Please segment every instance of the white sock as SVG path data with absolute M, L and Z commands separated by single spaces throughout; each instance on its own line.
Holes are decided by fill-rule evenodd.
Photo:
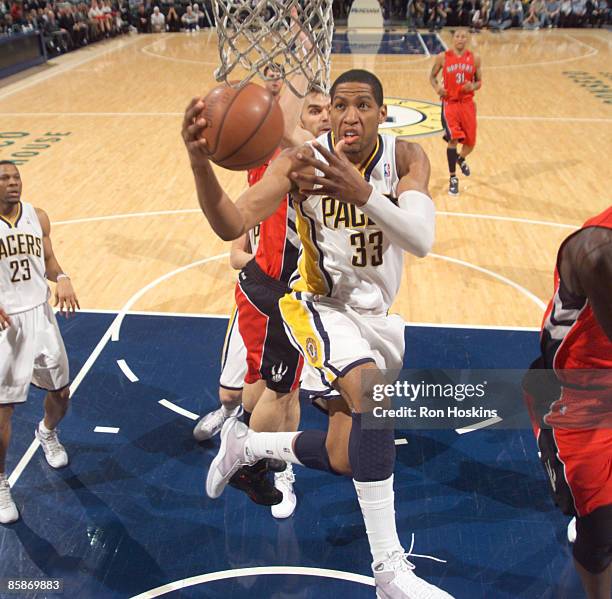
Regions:
M 44 423 L 44 420 L 41 420 L 39 424 L 39 432 L 40 432 L 46 435 L 53 431 L 52 430 L 47 428 Z
M 240 406 L 239 406 L 235 408 L 228 408 L 225 404 L 221 404 L 222 413 L 224 417 L 225 418 L 229 418 L 233 416 L 235 416 L 238 411 Z
M 245 456 L 249 459 L 258 459 L 273 458 L 288 462 L 295 464 L 302 465 L 296 456 L 293 450 L 293 441 L 300 432 L 251 432 L 248 439 L 245 444 Z
M 393 475 L 387 479 L 382 481 L 368 482 L 361 482 L 353 480 L 365 524 L 373 562 L 378 562 L 386 559 L 389 554 L 395 551 L 404 551 L 397 535 L 394 505 Z

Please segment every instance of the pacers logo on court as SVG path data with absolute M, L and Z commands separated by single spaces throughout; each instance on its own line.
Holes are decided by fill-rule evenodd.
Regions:
M 443 128 L 441 120 L 441 109 L 439 104 L 425 101 L 389 97 L 384 99 L 388 110 L 387 121 L 378 127 L 381 133 L 404 137 L 412 137 L 432 135 L 443 132 Z

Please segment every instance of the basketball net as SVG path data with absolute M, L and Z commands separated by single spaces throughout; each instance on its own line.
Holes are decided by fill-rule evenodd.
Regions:
M 280 70 L 286 84 L 297 96 L 304 97 L 304 91 L 291 84 L 293 78 L 303 75 L 311 87 L 327 93 L 329 88 L 331 42 L 333 33 L 332 0 L 212 0 L 218 38 L 218 47 L 221 65 L 215 71 L 216 80 L 225 82 L 233 87 L 242 87 L 258 74 L 264 81 L 274 78 L 278 74 L 264 70 L 274 62 Z

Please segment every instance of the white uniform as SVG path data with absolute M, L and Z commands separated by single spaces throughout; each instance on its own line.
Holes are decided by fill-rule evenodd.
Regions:
M 292 286 L 293 291 L 281 300 L 280 307 L 288 334 L 305 359 L 318 370 L 322 383 L 328 385 L 339 376 L 343 376 L 356 365 L 373 360 L 379 368 L 397 372 L 402 367 L 404 350 L 404 322 L 398 315 L 388 316 L 387 312 L 399 289 L 403 264 L 403 250 L 392 244 L 382 230 L 356 207 L 337 198 L 314 195 L 297 204 L 298 228 L 303 247 L 298 267 L 300 277 Z M 399 181 L 396 165 L 394 136 L 379 135 L 376 147 L 362 170 L 363 176 L 374 188 L 394 201 Z M 333 149 L 332 133 L 320 137 L 317 141 L 329 149 Z M 317 159 L 325 160 L 317 153 Z
M 26 400 L 30 382 L 46 390 L 59 390 L 69 383 L 68 362 L 64 346 L 54 314 L 47 301 L 50 293 L 46 280 L 42 229 L 33 205 L 21 202 L 14 223 L 0 216 L 0 304 L 11 317 L 11 326 L 0 332 L 0 403 L 18 403 Z
M 229 321 L 222 352 L 221 367 L 221 372 L 219 380 L 219 385 L 224 388 L 232 390 L 242 389 L 247 372 L 247 364 L 246 359 L 247 355 L 246 348 L 240 334 L 238 323 L 238 312 L 235 306 L 231 315 Z
M 244 380 L 247 374 L 247 355 L 246 348 L 240 334 L 238 323 L 238 312 L 235 306 L 230 317 L 222 351 L 221 366 L 221 372 L 219 380 L 219 385 L 224 388 L 234 390 L 242 389 L 244 385 Z M 260 226 L 258 225 L 250 230 L 248 234 L 250 246 L 250 252 L 254 254 L 256 253 L 259 241 Z

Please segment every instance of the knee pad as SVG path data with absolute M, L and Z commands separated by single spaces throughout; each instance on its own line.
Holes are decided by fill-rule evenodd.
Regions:
M 576 522 L 577 537 L 573 547 L 573 555 L 577 562 L 591 574 L 601 574 L 612 562 L 612 505 L 601 506 L 585 517 L 577 517 Z
M 394 432 L 392 428 L 378 429 L 362 428 L 362 414 L 354 413 L 349 442 L 349 457 L 354 480 L 361 482 L 374 482 L 388 479 L 393 473 L 396 453 L 395 449 Z

